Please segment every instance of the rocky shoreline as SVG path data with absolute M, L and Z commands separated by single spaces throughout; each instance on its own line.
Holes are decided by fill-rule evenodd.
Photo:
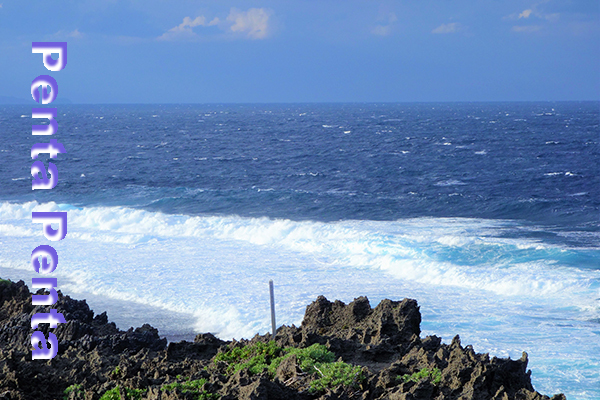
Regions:
M 365 297 L 359 297 L 347 305 L 339 301 L 331 302 L 321 296 L 308 306 L 301 327 L 281 326 L 273 343 L 269 334 L 249 340 L 225 342 L 208 333 L 197 335 L 193 342 L 168 342 L 159 337 L 158 331 L 149 325 L 122 331 L 109 321 L 106 313 L 95 315 L 84 300 L 75 300 L 59 292 L 59 300 L 54 306 L 68 321 L 54 330 L 59 340 L 59 353 L 53 360 L 32 360 L 29 339 L 31 334 L 30 321 L 34 313 L 47 311 L 48 307 L 31 305 L 31 292 L 24 283 L 0 280 L 0 399 L 21 400 L 79 400 L 145 399 L 158 400 L 194 399 L 320 399 L 388 399 L 407 400 L 414 399 L 512 399 L 541 400 L 550 398 L 535 391 L 532 387 L 526 352 L 519 360 L 501 359 L 474 352 L 471 346 L 463 347 L 457 335 L 450 344 L 443 344 L 437 336 L 420 337 L 421 315 L 416 301 L 409 299 L 398 301 L 384 300 L 373 309 Z M 554 395 L 552 400 L 565 399 L 565 395 Z

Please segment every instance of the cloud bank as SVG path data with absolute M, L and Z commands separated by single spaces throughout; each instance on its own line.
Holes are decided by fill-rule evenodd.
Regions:
M 532 9 L 527 9 L 518 15 L 518 19 L 525 18 L 529 18 L 533 11 Z
M 519 13 L 513 13 L 503 18 L 503 19 L 516 21 L 521 20 L 526 20 L 530 21 L 537 20 L 544 20 L 553 23 L 558 21 L 560 17 L 560 13 L 546 13 L 540 9 L 543 4 L 548 2 L 547 0 L 545 1 L 541 1 L 532 5 L 531 7 L 526 9 Z M 538 24 L 536 25 L 516 25 L 512 26 L 511 31 L 521 33 L 531 33 L 540 31 L 544 27 Z
M 241 34 L 251 39 L 265 39 L 270 33 L 269 19 L 271 15 L 270 11 L 263 8 L 252 8 L 245 12 L 232 8 L 227 20 L 233 24 L 228 28 L 233 32 Z
M 160 40 L 173 40 L 194 38 L 198 35 L 191 29 L 198 26 L 211 26 L 219 24 L 219 19 L 215 18 L 211 21 L 207 23 L 205 16 L 199 16 L 192 20 L 189 16 L 183 17 L 183 22 L 177 26 L 171 29 L 158 38 Z
M 456 22 L 454 23 L 442 24 L 433 30 L 432 31 L 431 33 L 436 34 L 444 34 L 455 33 L 461 30 L 461 24 Z
M 223 33 L 232 37 L 250 39 L 254 40 L 261 39 L 266 39 L 272 32 L 272 28 L 271 17 L 273 13 L 271 10 L 263 8 L 252 8 L 246 11 L 242 11 L 232 7 L 228 16 L 223 20 L 217 17 L 209 21 L 205 16 L 201 15 L 193 19 L 188 16 L 184 17 L 182 23 L 170 29 L 156 39 L 164 41 L 196 40 L 201 38 L 200 31 L 193 29 L 199 27 L 209 27 L 216 26 Z

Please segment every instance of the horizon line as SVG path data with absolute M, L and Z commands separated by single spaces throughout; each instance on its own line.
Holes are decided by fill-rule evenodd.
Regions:
M 419 104 L 482 103 L 581 103 L 600 102 L 600 99 L 559 100 L 419 100 L 409 101 L 405 100 L 401 101 L 272 101 L 250 102 L 74 102 L 68 99 L 57 99 L 55 104 L 60 106 L 79 105 L 285 105 L 302 104 L 306 105 L 311 104 L 411 104 Z M 4 96 L 0 96 L 0 105 L 22 105 L 35 104 L 23 99 L 13 98 L 5 102 L 1 101 Z M 38 107 L 51 106 L 51 104 L 43 105 L 36 104 Z

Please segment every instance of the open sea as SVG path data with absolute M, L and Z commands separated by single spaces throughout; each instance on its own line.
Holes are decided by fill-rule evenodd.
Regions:
M 274 279 L 278 324 L 300 324 L 306 306 L 319 295 L 348 302 L 365 294 L 373 307 L 383 299 L 417 298 L 423 318 L 422 335 L 437 334 L 448 344 L 456 333 L 477 351 L 501 357 L 519 358 L 523 350 L 529 354 L 534 388 L 547 395 L 564 392 L 568 399 L 600 400 L 600 102 L 519 103 L 481 103 L 186 105 L 58 105 L 58 132 L 54 136 L 68 151 L 51 161 L 58 166 L 58 185 L 52 190 L 31 190 L 30 146 L 50 138 L 31 135 L 31 106 L 0 106 L 0 277 L 32 282 L 31 251 L 40 244 L 50 244 L 58 251 L 58 289 L 75 298 L 85 298 L 97 313 L 104 311 L 123 329 L 149 322 L 171 340 L 190 339 L 198 332 L 212 332 L 222 338 L 248 338 L 270 330 L 268 280 Z M 68 234 L 64 241 L 49 243 L 31 219 L 31 211 L 68 210 Z M 47 153 L 39 156 L 47 164 Z

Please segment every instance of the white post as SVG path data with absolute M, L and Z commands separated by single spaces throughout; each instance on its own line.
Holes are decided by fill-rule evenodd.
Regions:
M 270 299 L 271 316 L 272 334 L 272 340 L 275 340 L 276 328 L 275 311 L 274 294 L 273 281 L 271 280 L 269 281 Z

